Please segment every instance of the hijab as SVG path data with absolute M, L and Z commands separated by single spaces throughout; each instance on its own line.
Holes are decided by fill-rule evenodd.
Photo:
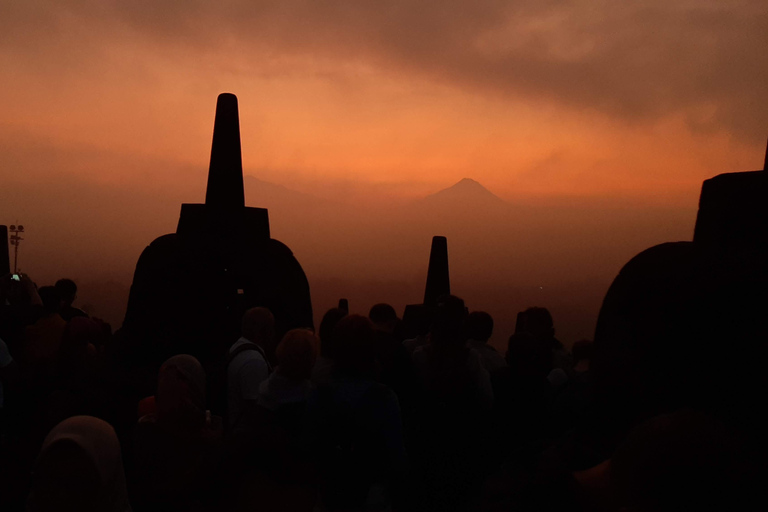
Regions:
M 203 426 L 206 421 L 205 401 L 206 397 L 206 378 L 204 370 L 198 360 L 192 356 L 182 354 L 170 358 L 160 368 L 158 379 L 158 388 L 156 398 L 157 421 L 165 426 L 175 430 L 193 430 Z
M 113 428 L 102 420 L 88 416 L 74 416 L 63 421 L 53 428 L 45 439 L 35 466 L 32 489 L 27 502 L 27 510 L 31 512 L 61 510 L 78 510 L 86 512 L 130 512 L 120 445 Z

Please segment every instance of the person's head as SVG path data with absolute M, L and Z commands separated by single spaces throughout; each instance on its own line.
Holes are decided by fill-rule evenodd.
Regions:
M 575 343 L 574 343 L 571 349 L 573 364 L 576 365 L 584 361 L 590 361 L 592 357 L 593 347 L 593 343 L 589 340 L 581 340 Z
M 75 282 L 70 279 L 60 279 L 55 283 L 55 287 L 59 294 L 63 303 L 67 306 L 71 306 L 77 296 L 77 286 Z
M 439 297 L 430 332 L 431 336 L 430 341 L 434 346 L 445 348 L 462 346 L 466 341 L 466 330 L 465 322 L 467 315 L 467 309 L 462 299 L 452 295 Z
M 294 329 L 287 332 L 276 348 L 276 355 L 278 363 L 276 370 L 279 374 L 291 380 L 296 381 L 306 380 L 310 378 L 315 361 L 319 342 L 313 333 L 305 329 Z
M 466 321 L 467 330 L 467 334 L 470 339 L 485 342 L 489 340 L 493 332 L 493 319 L 490 314 L 481 311 L 477 311 L 469 314 Z
M 270 349 L 274 346 L 275 330 L 275 318 L 269 309 L 262 307 L 257 307 L 247 310 L 243 316 L 241 326 L 241 332 L 242 336 L 250 341 L 257 343 L 265 349 Z
M 373 338 L 374 332 L 373 324 L 368 318 L 353 314 L 345 317 L 339 321 L 334 330 L 333 336 L 336 347 L 335 361 L 339 370 L 344 373 L 359 376 L 370 376 L 375 368 L 376 351 Z
M 390 305 L 385 303 L 380 303 L 375 305 L 370 309 L 369 318 L 377 330 L 392 334 L 398 322 L 398 318 L 394 308 Z
M 517 373 L 534 374 L 542 376 L 546 376 L 552 368 L 553 360 L 553 355 L 551 350 L 530 333 L 524 332 L 513 334 L 508 341 L 508 349 L 506 355 L 506 360 L 510 368 Z
M 524 332 L 532 335 L 536 338 L 542 340 L 549 340 L 553 338 L 555 333 L 552 317 L 550 313 L 546 308 L 540 307 L 532 307 L 518 314 L 517 324 L 515 332 L 520 333 Z
M 67 510 L 75 510 L 87 512 L 124 512 L 131 509 L 128 501 L 120 445 L 112 427 L 102 420 L 88 416 L 74 416 L 63 421 L 53 428 L 45 439 L 34 469 L 30 494 L 27 501 L 27 510 L 31 512 L 41 512 Z
M 59 363 L 64 367 L 71 366 L 74 371 L 78 365 L 84 363 L 89 353 L 95 353 L 97 347 L 102 343 L 104 336 L 104 330 L 102 325 L 98 322 L 87 317 L 74 317 L 68 322 L 63 334 L 59 352 Z
M 192 356 L 183 354 L 171 357 L 161 366 L 158 376 L 158 385 L 156 400 L 158 421 L 173 429 L 184 430 L 193 430 L 201 427 L 205 421 L 206 378 L 204 370 L 198 360 Z
M 43 308 L 46 315 L 50 315 L 59 311 L 62 301 L 59 293 L 54 286 L 44 286 L 39 288 L 38 293 L 43 304 Z
M 320 340 L 320 354 L 325 357 L 332 358 L 334 357 L 335 347 L 333 336 L 333 332 L 338 322 L 348 314 L 346 311 L 338 308 L 332 308 L 327 311 L 323 317 L 318 332 Z
M 407 305 L 403 316 L 403 326 L 406 336 L 427 336 L 429 333 L 431 325 L 431 311 L 428 307 L 421 304 L 416 305 Z

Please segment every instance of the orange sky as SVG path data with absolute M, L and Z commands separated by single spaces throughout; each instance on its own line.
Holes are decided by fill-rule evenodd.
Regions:
M 269 206 L 272 233 L 291 247 L 307 272 L 320 313 L 344 293 L 361 313 L 375 301 L 388 300 L 398 308 L 421 297 L 429 236 L 448 235 L 453 280 L 472 308 L 486 308 L 500 323 L 499 344 L 513 327 L 516 309 L 536 304 L 550 306 L 566 342 L 591 336 L 600 302 L 611 280 L 630 257 L 654 243 L 691 239 L 701 181 L 719 173 L 757 169 L 762 164 L 768 125 L 768 4 L 763 0 L 595 0 L 583 3 L 563 0 L 280 0 L 170 0 L 14 0 L 0 2 L 0 224 L 23 223 L 29 228 L 22 250 L 22 269 L 46 285 L 65 275 L 82 283 L 81 298 L 102 308 L 95 311 L 119 326 L 134 265 L 142 249 L 156 237 L 175 230 L 180 203 L 203 201 L 216 98 L 223 91 L 239 96 L 244 172 L 290 190 L 261 185 L 250 191 L 249 205 Z M 477 215 L 475 205 L 429 219 L 408 209 L 411 201 L 450 186 L 466 176 L 475 179 L 510 204 L 504 216 Z
M 187 166 L 206 167 L 216 93 L 230 90 L 240 97 L 245 172 L 299 190 L 331 196 L 383 183 L 391 194 L 419 197 L 470 176 L 506 199 L 564 195 L 622 197 L 690 204 L 696 197 L 701 180 L 721 172 L 758 168 L 768 127 L 768 8 L 764 2 L 621 2 L 597 1 L 581 7 L 570 2 L 437 2 L 279 2 L 217 2 L 218 9 L 201 2 L 28 2 L 5 2 L 0 9 L 0 138 L 0 177 L 24 179 L 13 164 L 24 151 L 73 149 L 83 156 L 79 161 L 24 171 L 31 177 L 75 174 L 86 179 L 144 187 L 183 178 Z M 150 173 L 126 162 L 159 162 Z

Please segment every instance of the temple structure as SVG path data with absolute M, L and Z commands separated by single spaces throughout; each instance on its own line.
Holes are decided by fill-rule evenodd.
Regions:
M 429 306 L 435 306 L 439 297 L 450 294 L 450 281 L 448 261 L 447 239 L 443 236 L 434 236 L 432 240 L 424 300 L 423 304 Z
M 704 181 L 702 188 L 693 242 L 704 248 L 711 254 L 721 259 L 736 248 L 746 257 L 745 250 L 761 258 L 768 255 L 768 172 L 768 149 L 767 147 L 764 168 L 760 171 L 725 173 Z
M 423 332 L 425 328 L 428 328 L 439 297 L 450 294 L 450 281 L 448 261 L 447 239 L 443 236 L 433 236 L 432 241 L 423 303 L 407 305 L 403 314 L 403 321 L 407 336 L 415 336 Z
M 598 420 L 610 430 L 620 433 L 640 420 L 687 406 L 694 406 L 738 422 L 741 426 L 758 425 L 754 404 L 758 399 L 752 394 L 768 386 L 768 376 L 763 368 L 768 351 L 768 204 L 768 152 L 763 170 L 722 174 L 703 182 L 693 240 L 660 244 L 638 254 L 621 269 L 605 296 L 596 325 L 592 370 L 594 378 L 596 407 L 605 417 Z
M 153 359 L 181 352 L 193 354 L 203 361 L 211 361 L 237 338 L 242 313 L 250 307 L 263 306 L 268 308 L 275 314 L 278 336 L 292 328 L 314 326 L 308 281 L 299 263 L 287 246 L 271 237 L 267 209 L 245 207 L 237 97 L 226 93 L 218 96 L 205 204 L 182 204 L 177 232 L 159 237 L 144 250 L 137 263 L 122 332 Z

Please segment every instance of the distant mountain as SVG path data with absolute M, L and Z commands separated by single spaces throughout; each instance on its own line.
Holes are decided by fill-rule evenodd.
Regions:
M 265 181 L 249 175 L 244 176 L 244 184 L 246 205 L 253 207 L 285 209 L 302 209 L 322 206 L 326 201 L 315 196 L 290 189 L 284 186 Z
M 450 187 L 439 191 L 424 198 L 421 203 L 429 206 L 438 207 L 444 206 L 461 208 L 466 207 L 480 208 L 484 209 L 501 207 L 507 204 L 506 202 L 491 192 L 480 183 L 472 179 L 464 178 L 457 183 Z

